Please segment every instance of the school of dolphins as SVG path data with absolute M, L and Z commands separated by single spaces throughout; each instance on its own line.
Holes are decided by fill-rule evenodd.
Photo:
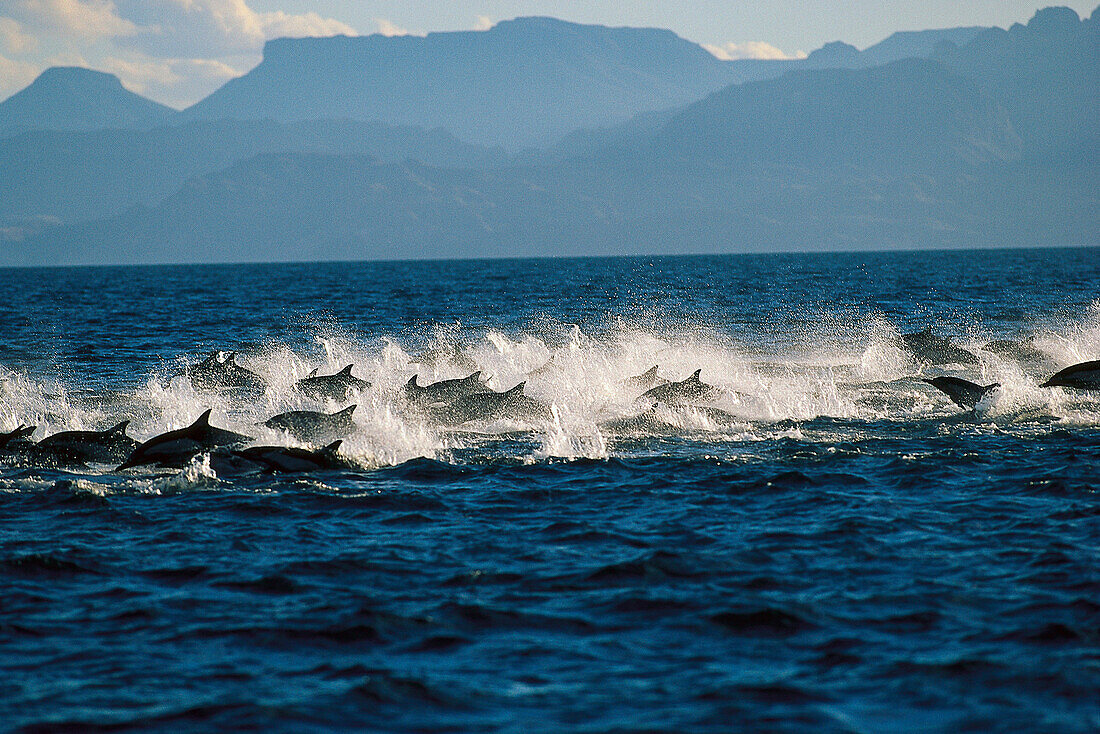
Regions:
M 34 441 L 37 426 L 20 423 L 14 430 L 0 434 L 0 464 L 82 468 L 102 464 L 122 472 L 141 467 L 180 470 L 202 454 L 219 476 L 252 473 L 291 473 L 352 467 L 340 451 L 341 443 L 356 430 L 354 401 L 372 385 L 354 374 L 355 366 L 351 364 L 331 374 L 319 374 L 319 368 L 292 384 L 299 396 L 335 408 L 331 413 L 321 410 L 294 410 L 274 415 L 256 427 L 281 435 L 288 445 L 255 445 L 255 437 L 212 425 L 209 408 L 187 426 L 162 433 L 140 443 L 127 434 L 128 419 L 99 431 L 61 431 Z M 418 372 L 401 389 L 397 401 L 400 410 L 440 429 L 459 430 L 500 419 L 531 422 L 554 420 L 555 407 L 525 394 L 526 380 L 499 391 L 458 345 L 417 358 L 416 364 L 446 361 L 452 369 L 469 369 L 467 376 L 422 384 Z M 620 380 L 621 388 L 636 394 L 634 422 L 642 421 L 653 411 L 690 407 L 720 417 L 724 412 L 712 404 L 727 390 L 702 380 L 702 367 L 679 381 L 662 376 L 659 364 L 643 372 Z M 219 351 L 183 368 L 167 380 L 186 380 L 195 392 L 245 402 L 263 396 L 269 385 L 261 375 L 237 363 L 237 353 Z M 898 336 L 897 343 L 920 365 L 949 365 L 960 369 L 979 364 L 977 355 L 928 329 Z M 1001 387 L 999 383 L 982 385 L 959 376 L 942 374 L 920 378 L 964 411 L 974 412 Z M 1040 387 L 1089 392 L 1100 391 L 1100 359 L 1071 365 L 1052 374 Z M 1002 357 L 1035 362 L 1043 356 L 1028 343 L 1003 340 L 987 343 L 984 349 Z

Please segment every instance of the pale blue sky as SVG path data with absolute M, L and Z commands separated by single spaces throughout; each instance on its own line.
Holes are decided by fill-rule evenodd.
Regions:
M 118 74 L 128 88 L 176 107 L 187 106 L 258 63 L 264 40 L 278 36 L 423 32 L 483 28 L 498 21 L 526 15 L 547 15 L 582 23 L 662 27 L 730 56 L 794 55 L 814 50 L 829 41 L 842 40 L 864 49 L 896 31 L 974 25 L 1006 26 L 1028 20 L 1036 10 L 1051 3 L 1028 0 L 982 0 L 918 2 L 899 0 L 851 0 L 842 3 L 819 0 L 771 0 L 767 2 L 732 2 L 725 0 L 675 2 L 604 0 L 474 0 L 465 3 L 440 0 L 33 0 L 0 0 L 0 100 L 19 90 L 49 65 L 63 64 L 87 66 Z M 1064 3 L 1084 16 L 1093 13 L 1097 0 Z

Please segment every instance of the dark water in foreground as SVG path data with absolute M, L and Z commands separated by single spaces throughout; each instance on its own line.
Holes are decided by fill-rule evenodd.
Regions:
M 328 373 L 349 363 L 373 385 L 356 399 L 356 430 L 340 448 L 347 468 L 307 474 L 221 476 L 201 456 L 183 471 L 58 468 L 10 458 L 0 468 L 0 727 L 13 730 L 539 731 L 1097 731 L 1100 714 L 1100 395 L 1037 387 L 1059 367 L 1100 356 L 1100 250 L 1072 250 L 460 263 L 351 264 L 0 271 L 0 431 L 37 424 L 36 440 L 59 430 L 101 428 L 128 417 L 138 440 L 187 424 L 209 407 L 216 423 L 272 444 L 289 439 L 254 424 L 285 410 L 326 408 L 292 389 L 315 366 Z M 500 391 L 526 379 L 526 393 L 553 408 L 549 419 L 499 418 L 444 429 L 408 408 L 400 388 L 416 372 L 425 381 L 466 375 L 472 364 Z M 199 394 L 171 372 L 215 349 L 230 349 L 271 384 L 262 397 Z M 665 378 L 682 379 L 696 369 L 722 392 L 702 405 L 649 408 L 621 380 L 656 364 Z M 898 345 L 897 336 L 930 325 L 978 355 L 979 365 L 921 365 Z M 915 377 L 942 373 L 1003 386 L 969 415 Z M 994 339 L 1031 347 L 1009 356 L 982 348 Z

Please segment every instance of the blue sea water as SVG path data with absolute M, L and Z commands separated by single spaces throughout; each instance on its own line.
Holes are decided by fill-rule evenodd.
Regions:
M 187 424 L 209 407 L 215 424 L 282 445 L 289 437 L 255 425 L 284 410 L 344 407 L 311 401 L 292 386 L 317 366 L 326 374 L 351 363 L 372 386 L 354 398 L 356 429 L 340 448 L 347 468 L 310 473 L 220 475 L 206 456 L 180 470 L 47 467 L 12 456 L 0 462 L 0 728 L 17 731 L 126 731 L 646 732 L 811 731 L 820 732 L 1097 731 L 1100 725 L 1100 395 L 1038 386 L 1058 368 L 1100 356 L 1100 249 L 560 260 L 0 270 L 0 431 L 36 424 L 35 440 L 60 430 L 101 428 L 126 418 L 139 441 Z M 465 376 L 474 367 L 499 391 L 525 381 L 525 393 L 551 407 L 549 417 L 493 419 L 443 428 L 410 408 L 401 397 L 404 383 Z M 240 350 L 238 361 L 269 381 L 263 396 L 200 393 L 173 372 L 215 350 Z M 704 404 L 655 407 L 622 381 L 655 365 L 670 380 L 696 371 L 720 392 Z M 978 364 L 927 365 L 902 348 L 899 335 L 928 327 L 975 353 Z M 920 379 L 944 373 L 1003 386 L 971 414 Z

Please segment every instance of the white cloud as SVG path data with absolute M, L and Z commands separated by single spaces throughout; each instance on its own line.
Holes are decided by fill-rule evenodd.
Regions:
M 117 6 L 110 0 L 14 0 L 7 11 L 10 16 L 21 19 L 28 25 L 51 35 L 68 36 L 81 39 L 110 38 L 135 35 L 141 30 L 135 23 L 119 15 Z
M 227 81 L 244 73 L 245 69 L 241 69 L 219 60 L 198 58 L 179 58 L 169 59 L 150 57 L 134 51 L 125 55 L 106 57 L 99 65 L 103 70 L 117 75 L 128 89 L 178 108 L 186 107 L 195 100 L 209 94 Z
M 185 106 L 213 91 L 228 79 L 240 75 L 259 62 L 264 42 L 279 37 L 358 35 L 354 27 L 316 12 L 258 11 L 249 6 L 252 0 L 0 0 L 0 54 L 5 54 L 0 71 L 0 91 L 24 84 L 54 60 L 46 58 L 50 54 L 89 58 L 92 62 L 79 64 L 115 72 L 129 89 L 174 106 Z
M 750 59 L 773 60 L 790 60 L 807 58 L 807 54 L 802 51 L 798 51 L 793 54 L 788 54 L 782 50 L 768 43 L 759 41 L 751 41 L 742 43 L 729 43 L 719 46 L 715 45 L 703 44 L 704 48 L 721 60 L 737 60 Z
M 477 22 L 474 29 L 480 31 L 486 31 L 491 29 L 494 24 L 492 20 L 488 16 L 482 15 L 477 16 Z
M 137 23 L 146 22 L 157 31 L 134 38 L 129 41 L 148 55 L 169 58 L 215 57 L 259 51 L 267 40 L 284 36 L 304 37 L 309 36 L 356 35 L 356 30 L 348 24 L 312 12 L 293 14 L 282 11 L 260 12 L 253 10 L 245 0 L 119 0 L 122 14 Z
M 38 68 L 34 65 L 17 60 L 13 60 L 0 55 L 0 102 L 22 89 L 32 82 L 39 72 Z
M 0 16 L 0 51 L 17 55 L 29 53 L 36 51 L 38 47 L 38 38 L 24 32 L 22 26 L 14 19 Z
M 374 20 L 377 26 L 377 32 L 381 35 L 388 37 L 404 36 L 411 35 L 417 35 L 405 28 L 400 26 L 385 18 L 375 18 Z

